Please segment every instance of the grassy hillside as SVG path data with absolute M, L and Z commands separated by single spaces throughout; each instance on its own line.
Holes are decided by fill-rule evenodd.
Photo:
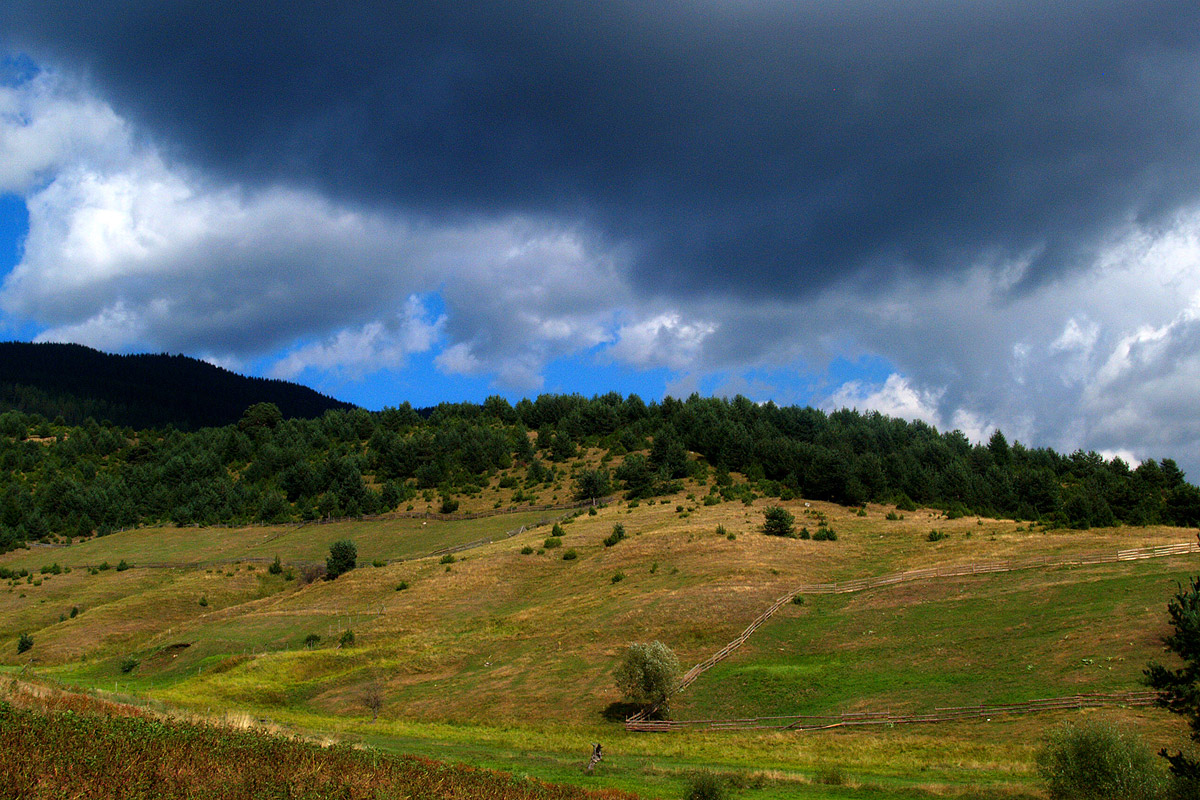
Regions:
M 6 756 L 0 760 L 0 782 L 8 796 L 27 798 L 120 797 L 129 800 L 267 800 L 271 798 L 343 798 L 347 800 L 404 800 L 415 796 L 468 800 L 635 800 L 632 795 L 610 790 L 589 791 L 409 756 L 389 756 L 344 746 L 328 747 L 259 730 L 165 719 L 130 707 L 14 681 L 0 696 L 0 746 Z
M 625 789 L 650 797 L 676 797 L 689 770 L 712 766 L 739 779 L 744 797 L 1011 797 L 1037 793 L 1030 762 L 1039 735 L 1066 714 L 948 725 L 803 734 L 780 732 L 637 734 L 625 733 L 612 671 L 626 643 L 659 639 L 675 649 L 685 667 L 702 660 L 735 636 L 777 597 L 802 584 L 942 565 L 1100 551 L 1193 540 L 1195 531 L 1164 527 L 1053 530 L 1027 524 L 868 504 L 864 511 L 797 499 L 783 503 L 810 529 L 823 514 L 837 541 L 781 539 L 758 533 L 768 499 L 703 505 L 703 487 L 688 479 L 677 494 L 657 500 L 619 501 L 564 522 L 560 547 L 546 548 L 547 526 L 501 540 L 504 532 L 547 516 L 544 512 L 455 521 L 405 519 L 231 529 L 168 528 L 121 532 L 64 547 L 36 547 L 0 556 L 0 566 L 31 571 L 0 590 L 0 663 L 76 684 L 143 697 L 201 713 L 236 709 L 296 730 L 317 731 L 391 750 L 458 759 L 554 780 Z M 675 717 L 747 716 L 871 709 L 915 709 L 1139 688 L 1142 666 L 1160 656 L 1166 605 L 1175 585 L 1200 567 L 1191 555 L 1148 561 L 1022 571 L 903 584 L 846 595 L 806 597 L 803 605 L 786 605 L 739 650 L 674 699 Z M 340 537 L 359 544 L 360 567 L 335 581 L 306 584 L 266 572 L 265 561 L 278 554 L 285 565 L 315 560 Z M 1116 709 L 1074 713 L 1135 723 L 1155 747 L 1180 745 L 1183 725 L 1159 710 Z M 579 770 L 592 741 L 604 741 L 608 755 L 594 777 Z M 453 564 L 427 554 L 453 543 L 497 539 L 459 554 Z M 490 509 L 503 490 L 491 488 L 472 498 L 469 508 Z M 367 697 L 374 690 L 383 696 L 379 719 L 373 723 Z M 123 559 L 133 568 L 92 572 L 86 567 Z M 602 542 L 619 522 L 628 537 L 610 548 Z M 18 656 L 16 642 L 22 631 L 32 635 L 34 648 Z M 354 632 L 353 646 L 337 646 L 347 629 Z M 55 563 L 71 572 L 40 572 Z M 932 528 L 948 536 L 929 542 Z

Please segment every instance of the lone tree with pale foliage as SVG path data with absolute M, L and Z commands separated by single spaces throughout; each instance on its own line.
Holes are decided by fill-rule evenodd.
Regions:
M 368 684 L 364 690 L 362 699 L 364 704 L 372 713 L 372 722 L 376 721 L 385 701 L 385 695 L 383 687 L 378 681 L 373 681 Z
M 761 532 L 767 535 L 795 538 L 796 534 L 794 525 L 795 519 L 793 515 L 784 508 L 777 506 L 773 506 L 764 509 L 764 521 L 761 527 Z
M 681 665 L 672 650 L 660 641 L 648 643 L 634 643 L 629 645 L 615 673 L 616 685 L 621 689 L 627 702 L 635 703 L 647 708 L 656 707 L 664 711 L 668 708 L 669 697 L 677 684 Z

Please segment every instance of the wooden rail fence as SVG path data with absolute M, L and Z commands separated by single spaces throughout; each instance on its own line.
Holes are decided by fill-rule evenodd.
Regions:
M 1040 699 L 1020 703 L 937 708 L 927 712 L 904 714 L 885 711 L 846 712 L 836 715 L 795 715 L 716 720 L 662 720 L 630 719 L 624 724 L 627 730 L 641 732 L 672 732 L 684 730 L 739 730 L 762 729 L 808 731 L 857 726 L 915 724 L 931 724 L 983 719 L 988 721 L 992 717 L 1089 708 L 1150 706 L 1155 702 L 1156 693 L 1151 691 L 1101 694 L 1084 694 L 1065 697 Z
M 1195 553 L 1200 553 L 1200 542 L 1185 542 L 1173 544 L 1120 550 L 1116 552 L 1091 553 L 1065 556 L 1046 556 L 1016 560 L 987 562 L 913 570 L 869 578 L 862 578 L 841 582 L 803 584 L 779 597 L 738 636 L 708 658 L 689 669 L 671 693 L 676 694 L 690 686 L 699 676 L 741 647 L 760 626 L 797 595 L 810 594 L 838 594 L 855 592 L 914 581 L 1042 568 L 1088 565 L 1147 559 Z M 659 709 L 655 707 L 637 713 L 627 720 L 627 725 L 648 722 L 647 718 Z M 629 730 L 642 730 L 635 727 Z

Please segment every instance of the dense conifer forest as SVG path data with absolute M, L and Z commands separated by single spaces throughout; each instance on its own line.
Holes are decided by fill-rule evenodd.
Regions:
M 707 504 L 762 496 L 830 500 L 853 507 L 871 501 L 939 507 L 950 515 L 977 514 L 1076 527 L 1200 523 L 1200 494 L 1171 459 L 1147 460 L 1134 470 L 1123 461 L 1084 451 L 1066 455 L 1009 441 L 999 431 L 985 444 L 973 444 L 959 431 L 941 433 L 929 425 L 849 410 L 833 412 L 696 396 L 646 403 L 636 396 L 610 394 L 589 399 L 576 395 L 545 395 L 513 405 L 498 396 L 479 404 L 445 404 L 418 412 L 406 404 L 373 413 L 362 409 L 330 410 L 314 419 L 287 419 L 273 403 L 255 403 L 233 424 L 187 432 L 172 427 L 138 430 L 88 419 L 78 426 L 19 411 L 0 413 L 0 545 L 9 549 L 24 541 L 98 534 L 151 522 L 204 525 L 291 521 L 376 514 L 394 510 L 421 493 L 426 499 L 441 496 L 445 509 L 496 481 L 531 488 L 568 476 L 578 498 L 618 492 L 631 499 L 674 492 L 687 477 L 703 483 Z M 577 460 L 583 447 L 602 454 L 601 462 Z
M 89 417 L 139 429 L 172 426 L 187 430 L 235 423 L 250 404 L 263 401 L 274 403 L 286 417 L 315 417 L 330 409 L 349 409 L 352 405 L 329 398 L 303 386 L 279 380 L 246 377 L 187 356 L 158 354 L 113 355 L 75 344 L 0 342 L 0 411 L 16 410 L 78 425 Z

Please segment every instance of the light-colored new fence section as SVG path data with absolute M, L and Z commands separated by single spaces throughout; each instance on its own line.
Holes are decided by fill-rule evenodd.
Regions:
M 683 730 L 735 730 L 764 729 L 810 731 L 844 727 L 877 725 L 926 724 L 972 720 L 989 720 L 993 717 L 1085 708 L 1146 706 L 1154 704 L 1156 694 L 1151 691 L 1104 694 L 1085 694 L 1066 697 L 1040 699 L 1012 704 L 938 708 L 928 712 L 904 714 L 887 711 L 869 712 L 848 712 L 836 715 L 796 715 L 717 720 L 628 720 L 625 726 L 627 730 L 643 732 L 671 732 Z
M 1187 554 L 1200 552 L 1200 542 L 1185 542 L 1175 544 L 1119 550 L 1115 553 L 1109 552 L 1059 556 L 1045 556 L 1028 559 L 945 566 L 839 582 L 804 584 L 779 597 L 737 637 L 707 659 L 694 666 L 685 673 L 672 693 L 677 693 L 687 688 L 703 673 L 738 649 L 768 619 L 797 595 L 810 594 L 836 594 L 853 592 L 914 581 L 1031 569 L 1111 563 Z M 628 721 L 640 723 L 657 709 L 651 709 L 634 715 Z

